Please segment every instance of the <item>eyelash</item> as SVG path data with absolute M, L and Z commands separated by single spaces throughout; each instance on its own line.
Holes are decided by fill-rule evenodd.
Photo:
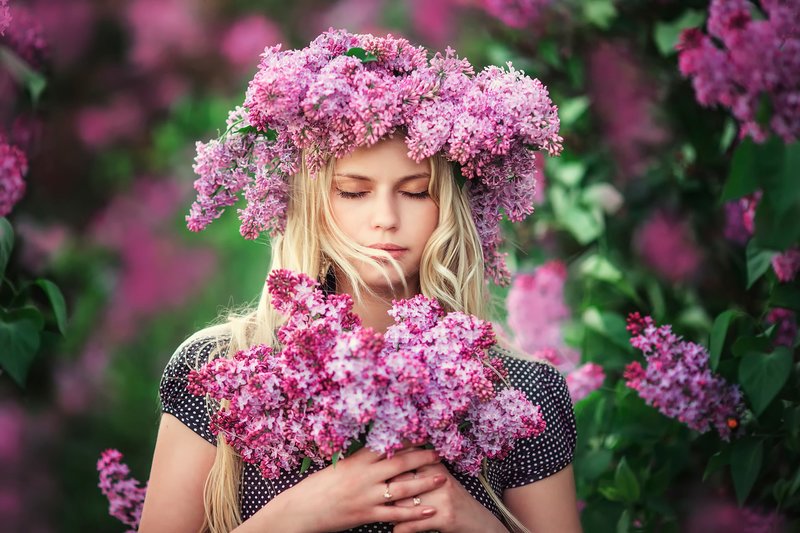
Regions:
M 344 191 L 337 189 L 337 193 L 341 198 L 350 199 L 356 199 L 364 197 L 367 193 L 366 191 L 362 192 L 350 192 Z M 412 193 L 401 191 L 402 195 L 408 198 L 415 199 L 425 199 L 429 197 L 428 190 L 417 193 Z

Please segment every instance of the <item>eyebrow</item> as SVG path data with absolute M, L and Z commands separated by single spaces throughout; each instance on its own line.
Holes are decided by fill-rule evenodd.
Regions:
M 424 178 L 430 178 L 430 173 L 424 172 L 406 176 L 401 178 L 400 178 L 399 182 L 402 183 L 413 180 Z M 336 173 L 335 176 L 349 178 L 364 181 L 372 181 L 372 179 L 368 177 L 356 174 L 348 173 Z

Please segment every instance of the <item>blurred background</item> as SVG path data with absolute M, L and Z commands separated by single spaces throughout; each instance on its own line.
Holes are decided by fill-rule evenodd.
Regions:
M 246 241 L 239 236 L 235 209 L 200 235 L 187 231 L 184 218 L 192 199 L 194 142 L 216 137 L 229 109 L 240 104 L 264 46 L 302 47 L 327 27 L 404 36 L 437 52 L 451 46 L 478 67 L 509 62 L 545 83 L 559 108 L 565 151 L 559 159 L 542 157 L 536 211 L 525 224 L 506 228 L 512 286 L 494 289 L 497 330 L 528 356 L 551 359 L 568 377 L 578 419 L 579 439 L 575 465 L 582 518 L 586 532 L 667 531 L 800 531 L 800 407 L 796 317 L 800 296 L 796 273 L 800 265 L 800 36 L 797 0 L 728 1 L 620 0 L 298 0 L 0 0 L 0 217 L 0 493 L 1 532 L 124 531 L 98 488 L 97 458 L 107 447 L 121 450 L 134 478 L 146 482 L 159 418 L 158 385 L 165 363 L 182 340 L 230 308 L 249 304 L 259 295 L 269 262 L 268 240 Z M 662 384 L 674 394 L 654 398 L 630 382 L 631 363 L 649 363 L 631 344 L 624 320 L 631 311 L 647 315 L 697 345 L 704 368 L 691 367 L 687 377 L 664 376 Z M 733 437 L 708 424 L 718 398 L 706 390 L 709 376 L 742 392 L 744 411 L 725 422 Z M 664 402 L 692 406 L 701 423 L 669 414 Z

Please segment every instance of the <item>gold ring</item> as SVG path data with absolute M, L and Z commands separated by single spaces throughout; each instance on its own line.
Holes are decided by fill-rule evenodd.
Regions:
M 389 500 L 393 497 L 392 496 L 389 490 L 389 483 L 387 482 L 386 484 L 386 488 L 384 493 L 383 496 L 386 500 Z

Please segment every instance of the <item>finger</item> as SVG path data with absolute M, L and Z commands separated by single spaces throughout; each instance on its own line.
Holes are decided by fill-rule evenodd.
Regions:
M 408 498 L 404 499 L 398 500 L 393 503 L 393 505 L 401 507 L 411 507 L 415 506 L 414 503 L 414 499 L 412 498 Z M 420 505 L 421 503 L 421 497 L 420 499 Z
M 398 523 L 411 521 L 414 522 L 425 520 L 435 515 L 436 511 L 434 507 L 427 506 L 407 507 L 383 506 L 376 506 L 374 509 L 374 522 L 381 522 Z
M 441 474 L 436 476 L 414 479 L 393 483 L 389 483 L 388 488 L 389 498 L 384 497 L 383 502 L 392 502 L 416 497 L 422 494 L 427 493 L 443 485 L 447 478 Z
M 440 463 L 441 460 L 438 455 L 434 450 L 416 450 L 405 454 L 396 455 L 389 459 L 385 459 L 376 464 L 376 474 L 380 475 L 379 479 L 390 479 L 404 472 L 416 470 L 425 465 Z
M 413 472 L 404 472 L 388 480 L 389 483 L 393 483 L 399 481 L 403 481 L 413 479 L 414 479 L 418 476 Z
M 393 529 L 393 533 L 415 533 L 420 532 L 435 531 L 437 527 L 433 521 L 433 520 L 427 518 L 422 520 L 407 521 L 396 524 Z

